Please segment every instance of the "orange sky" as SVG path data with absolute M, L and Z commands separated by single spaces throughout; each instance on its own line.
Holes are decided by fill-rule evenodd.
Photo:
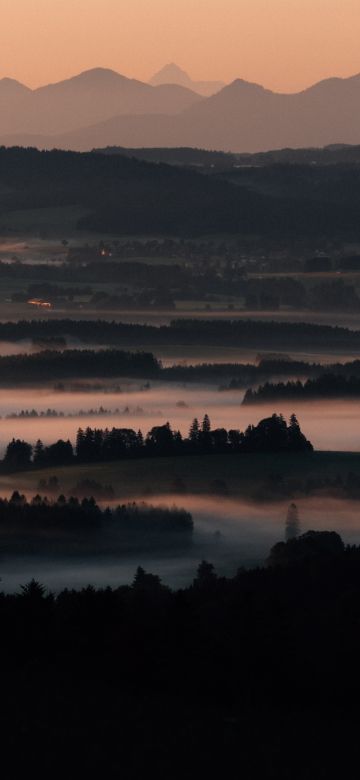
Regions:
M 228 82 L 237 77 L 261 83 L 275 90 L 294 91 L 331 75 L 347 76 L 360 72 L 360 0 L 0 0 L 0 76 L 12 76 L 31 86 L 35 86 L 64 78 L 94 66 L 110 67 L 128 76 L 146 80 L 165 63 L 174 61 L 191 73 L 195 79 L 218 78 Z

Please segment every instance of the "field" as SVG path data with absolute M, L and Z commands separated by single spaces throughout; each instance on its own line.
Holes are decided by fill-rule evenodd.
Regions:
M 7 495 L 16 489 L 30 494 L 38 491 L 39 480 L 56 475 L 59 481 L 60 490 L 68 493 L 80 481 L 87 479 L 95 480 L 100 483 L 113 485 L 116 500 L 136 497 L 151 498 L 151 495 L 170 495 L 177 492 L 175 480 L 181 480 L 188 494 L 208 494 L 216 491 L 215 481 L 222 481 L 226 487 L 225 495 L 236 497 L 246 496 L 254 500 L 262 500 L 268 497 L 272 479 L 279 475 L 288 480 L 302 480 L 311 477 L 346 477 L 349 472 L 360 474 L 360 453 L 332 452 L 316 452 L 310 455 L 294 454 L 259 454 L 243 455 L 227 454 L 222 456 L 214 455 L 154 458 L 135 460 L 126 460 L 102 464 L 75 465 L 71 467 L 34 470 L 0 477 L 0 493 Z
M 78 236 L 77 223 L 79 219 L 90 212 L 86 209 L 76 205 L 72 206 L 49 208 L 25 209 L 17 211 L 10 211 L 2 214 L 1 233 L 8 235 L 15 234 L 32 237 L 37 236 L 65 238 L 69 236 Z

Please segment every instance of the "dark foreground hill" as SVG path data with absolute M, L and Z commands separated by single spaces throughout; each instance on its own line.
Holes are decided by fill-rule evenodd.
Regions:
M 35 765 L 52 777 L 65 776 L 70 765 L 75 775 L 96 773 L 134 780 L 149 773 L 149 766 L 157 778 L 183 778 L 191 765 L 191 773 L 198 778 L 240 776 L 255 780 L 302 780 L 357 776 L 360 626 L 360 549 L 346 549 L 336 533 L 308 534 L 299 541 L 273 549 L 273 567 L 240 572 L 232 579 L 219 578 L 210 563 L 201 563 L 192 586 L 173 593 L 155 576 L 138 567 L 132 586 L 100 590 L 89 587 L 77 592 L 65 590 L 55 598 L 34 580 L 13 595 L 0 594 L 0 655 L 2 763 L 12 765 L 8 777 L 18 777 Z
M 113 156 L 55 151 L 39 153 L 36 149 L 0 148 L 0 197 L 1 229 L 6 230 L 6 211 L 82 205 L 89 213 L 79 224 L 80 228 L 121 234 L 156 233 L 195 234 L 219 232 L 255 231 L 257 216 L 261 213 L 264 226 L 269 219 L 262 196 L 249 193 L 226 182 L 210 179 L 196 172 L 165 165 L 156 165 L 118 155 Z

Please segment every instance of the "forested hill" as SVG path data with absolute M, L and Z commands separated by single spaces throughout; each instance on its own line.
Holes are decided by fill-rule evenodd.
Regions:
M 141 235 L 200 235 L 226 233 L 278 236 L 335 236 L 360 239 L 360 227 L 357 204 L 360 194 L 360 171 L 334 166 L 331 182 L 327 181 L 329 166 L 275 166 L 250 171 L 246 169 L 230 172 L 227 178 L 165 164 L 154 164 L 121 155 L 54 151 L 41 152 L 35 149 L 0 147 L 0 231 L 7 232 L 6 212 L 68 206 L 80 206 L 87 212 L 78 222 L 78 228 L 106 233 Z
M 79 224 L 79 228 L 130 234 L 153 233 L 197 234 L 255 229 L 257 214 L 265 218 L 265 201 L 261 195 L 252 194 L 230 183 L 205 176 L 198 172 L 163 164 L 154 164 L 120 155 L 86 154 L 58 151 L 42 152 L 32 149 L 1 147 L 0 155 L 0 229 L 6 227 L 6 211 L 78 205 L 89 211 Z
M 315 347 L 324 348 L 358 350 L 360 346 L 360 331 L 337 326 L 322 325 L 311 323 L 266 321 L 246 319 L 203 320 L 187 318 L 174 320 L 168 325 L 159 326 L 102 320 L 77 320 L 56 318 L 44 320 L 23 320 L 16 322 L 0 322 L 0 341 L 16 342 L 28 338 L 36 339 L 57 338 L 62 337 L 80 340 L 84 343 L 123 348 L 130 346 L 142 349 L 146 346 L 150 348 L 161 345 L 198 345 L 223 346 L 282 349 L 291 349 Z
M 128 157 L 154 163 L 167 163 L 165 164 L 211 169 L 226 170 L 233 167 L 237 164 L 237 156 L 232 154 L 219 151 L 212 151 L 196 148 L 187 147 L 171 148 L 167 147 L 163 148 L 159 147 L 151 148 L 128 148 L 115 146 L 111 146 L 92 150 L 95 153 L 99 153 L 109 155 L 119 154 Z

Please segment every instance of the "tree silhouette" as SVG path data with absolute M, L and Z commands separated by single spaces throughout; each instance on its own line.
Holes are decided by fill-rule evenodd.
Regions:
M 198 567 L 196 576 L 194 580 L 194 587 L 199 588 L 203 588 L 205 589 L 212 585 L 216 583 L 217 577 L 215 570 L 214 565 L 207 561 L 203 560 Z
M 298 509 L 295 503 L 291 503 L 288 509 L 287 514 L 285 528 L 285 540 L 288 541 L 292 539 L 296 539 L 300 533 L 300 526 Z
M 38 601 L 44 599 L 46 594 L 46 588 L 41 584 L 33 578 L 29 583 L 20 586 L 22 591 L 21 595 L 25 598 L 34 601 Z
M 197 418 L 194 418 L 194 419 L 190 427 L 189 436 L 189 440 L 191 444 L 195 446 L 198 444 L 199 440 L 199 423 Z
M 8 445 L 6 451 L 4 459 L 4 464 L 9 467 L 16 470 L 20 470 L 29 466 L 31 462 L 32 451 L 32 447 L 28 442 L 13 439 Z
M 39 464 L 43 462 L 45 449 L 43 444 L 41 440 L 39 438 L 35 444 L 33 458 L 34 463 L 38 465 Z

